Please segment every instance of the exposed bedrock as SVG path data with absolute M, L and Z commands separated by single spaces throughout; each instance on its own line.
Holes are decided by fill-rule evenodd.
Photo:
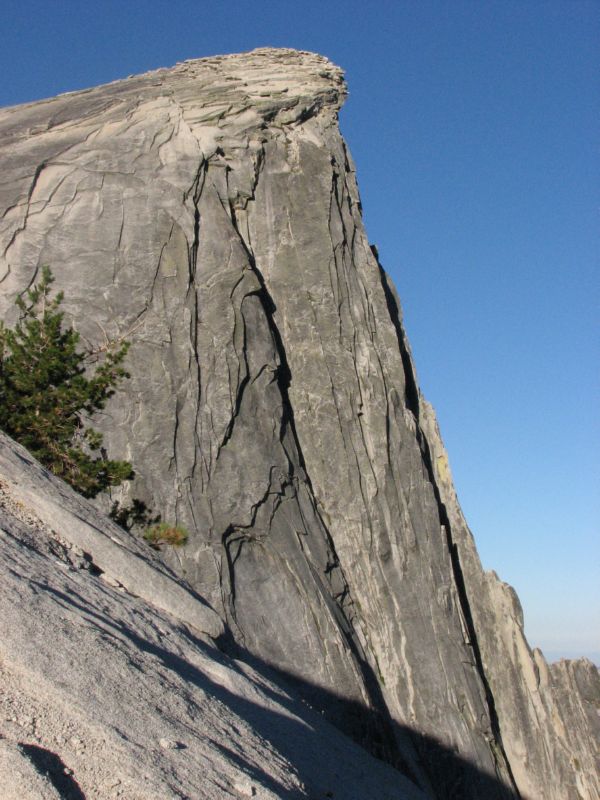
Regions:
M 346 93 L 341 71 L 321 56 L 288 50 L 260 50 L 247 54 L 198 60 L 98 88 L 0 111 L 0 313 L 13 321 L 15 296 L 31 284 L 43 264 L 51 265 L 72 323 L 94 344 L 120 336 L 132 341 L 128 362 L 131 379 L 113 399 L 101 424 L 111 456 L 130 458 L 138 476 L 128 492 L 193 532 L 187 547 L 168 556 L 169 566 L 187 579 L 224 620 L 240 653 L 253 654 L 304 686 L 313 704 L 375 753 L 398 766 L 434 798 L 523 798 L 554 800 L 599 798 L 590 693 L 575 701 L 575 673 L 553 679 L 540 653 L 529 651 L 515 594 L 492 574 L 484 573 L 457 502 L 433 413 L 420 396 L 395 291 L 366 239 L 352 162 L 338 128 L 337 113 Z

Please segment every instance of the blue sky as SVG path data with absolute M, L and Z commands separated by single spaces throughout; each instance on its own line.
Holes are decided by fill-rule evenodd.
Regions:
M 595 1 L 431 0 L 298 2 L 210 2 L 182 0 L 4 1 L 0 37 L 0 105 L 10 105 L 94 85 L 191 58 L 272 45 L 318 51 L 345 68 L 351 95 L 341 115 L 341 126 L 356 161 L 368 233 L 399 290 L 422 389 L 437 410 L 459 494 L 486 568 L 493 568 L 517 589 L 523 603 L 528 639 L 551 656 L 587 654 L 600 661 L 600 593 L 598 363 L 598 232 L 599 196 L 598 126 L 600 7 Z

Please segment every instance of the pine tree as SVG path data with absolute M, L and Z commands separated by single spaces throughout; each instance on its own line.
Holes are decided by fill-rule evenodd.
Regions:
M 132 478 L 134 473 L 130 462 L 107 459 L 102 448 L 102 434 L 89 426 L 91 415 L 103 408 L 121 381 L 129 376 L 122 365 L 128 349 L 128 343 L 109 344 L 100 362 L 97 351 L 79 351 L 80 335 L 72 329 L 63 329 L 62 292 L 51 298 L 53 277 L 49 268 L 44 266 L 40 282 L 27 292 L 27 299 L 19 298 L 16 302 L 22 316 L 12 331 L 0 323 L 0 428 L 28 449 L 40 462 L 86 497 L 93 497 L 103 490 Z

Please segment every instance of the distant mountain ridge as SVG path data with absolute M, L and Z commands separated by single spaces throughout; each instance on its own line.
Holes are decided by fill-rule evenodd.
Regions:
M 580 654 L 573 651 L 545 650 L 544 655 L 548 663 L 553 663 L 563 659 L 570 660 L 576 660 L 582 657 Z M 588 659 L 598 667 L 600 666 L 600 651 L 592 651 L 585 653 L 584 657 Z
M 34 281 L 42 265 L 51 265 L 70 320 L 89 342 L 120 336 L 132 341 L 127 364 L 132 377 L 113 399 L 101 424 L 111 457 L 131 460 L 138 476 L 129 492 L 191 532 L 186 547 L 163 555 L 168 568 L 201 596 L 225 631 L 228 651 L 277 669 L 313 707 L 371 752 L 400 770 L 429 798 L 529 798 L 537 800 L 597 800 L 600 796 L 598 773 L 598 673 L 588 661 L 548 666 L 540 652 L 527 646 L 518 597 L 493 573 L 484 572 L 455 494 L 448 460 L 432 409 L 420 393 L 396 293 L 365 233 L 352 159 L 338 129 L 337 114 L 347 92 L 341 70 L 319 55 L 291 50 L 261 49 L 250 53 L 196 60 L 92 89 L 0 111 L 0 314 L 14 321 L 14 298 Z

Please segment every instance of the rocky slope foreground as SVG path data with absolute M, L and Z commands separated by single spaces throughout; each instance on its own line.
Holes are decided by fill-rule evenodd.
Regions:
M 216 613 L 201 605 L 203 615 L 225 623 L 228 651 L 278 669 L 287 682 L 338 727 L 408 776 L 431 798 L 526 798 L 546 800 L 598 799 L 598 672 L 587 662 L 552 669 L 525 641 L 519 600 L 494 574 L 484 572 L 456 498 L 434 414 L 420 395 L 395 293 L 364 232 L 353 166 L 336 122 L 345 91 L 341 71 L 320 56 L 288 50 L 259 50 L 248 54 L 198 60 L 98 88 L 0 111 L 0 315 L 14 321 L 14 298 L 34 281 L 43 264 L 51 265 L 73 324 L 94 344 L 120 336 L 132 342 L 127 364 L 132 377 L 112 402 L 103 423 L 110 455 L 131 460 L 138 474 L 130 493 L 192 531 L 189 544 L 165 558 L 173 573 L 185 579 Z
M 219 618 L 168 572 L 148 547 L 135 540 L 38 465 L 23 449 L 0 434 L 0 565 L 3 585 L 0 595 L 1 645 L 0 676 L 0 797 L 4 800 L 109 800 L 150 800 L 246 798 L 384 798 L 388 800 L 424 800 L 425 796 L 394 769 L 372 757 L 258 669 L 226 657 L 213 642 L 224 630 Z

